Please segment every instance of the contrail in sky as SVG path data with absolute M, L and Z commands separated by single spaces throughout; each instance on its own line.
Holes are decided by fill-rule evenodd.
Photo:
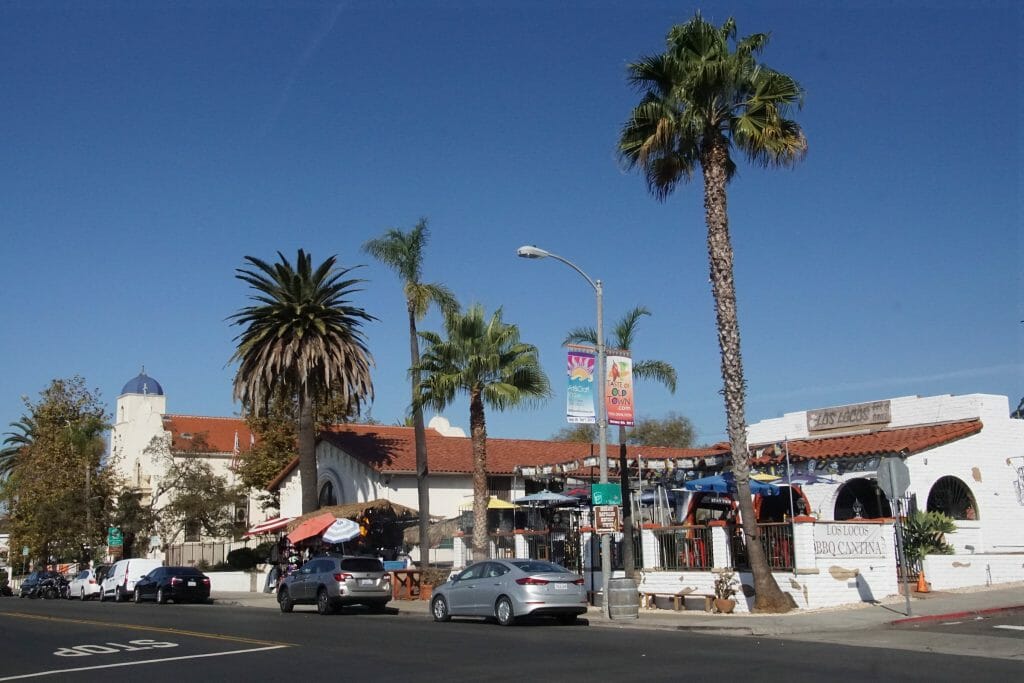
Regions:
M 335 7 L 329 18 L 316 32 L 292 69 L 270 115 L 259 131 L 259 137 L 263 138 L 267 136 L 276 123 L 288 101 L 292 87 L 297 80 L 300 72 L 309 62 L 316 53 L 324 39 L 330 34 L 342 12 L 351 3 L 345 2 L 339 2 Z

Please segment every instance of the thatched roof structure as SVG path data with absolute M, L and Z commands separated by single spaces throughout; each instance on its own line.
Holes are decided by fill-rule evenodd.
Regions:
M 322 507 L 317 510 L 298 517 L 289 522 L 286 528 L 289 533 L 308 519 L 327 513 L 334 515 L 338 519 L 347 518 L 352 519 L 361 516 L 371 509 L 379 511 L 390 511 L 397 517 L 418 518 L 418 510 L 384 499 L 375 500 L 361 503 L 353 503 Z
M 459 517 L 446 519 L 430 524 L 428 528 L 428 535 L 429 547 L 433 548 L 438 546 L 443 538 L 450 537 L 459 530 Z M 404 529 L 403 539 L 406 544 L 413 545 L 419 545 L 420 534 L 418 525 Z

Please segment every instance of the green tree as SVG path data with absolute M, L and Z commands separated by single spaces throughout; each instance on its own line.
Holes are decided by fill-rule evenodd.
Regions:
M 83 548 L 98 546 L 102 531 L 104 492 L 110 490 L 110 473 L 99 468 L 103 449 L 103 434 L 107 428 L 106 416 L 97 394 L 88 390 L 82 378 L 54 379 L 35 402 L 26 401 L 27 413 L 20 424 L 29 428 L 14 438 L 19 444 L 16 461 L 4 488 L 10 502 L 11 533 L 16 545 L 28 545 L 33 558 L 45 561 L 52 557 L 59 560 L 80 559 Z
M 662 418 L 640 418 L 629 432 L 628 439 L 629 444 L 643 446 L 654 446 L 678 448 L 693 448 L 695 437 L 695 429 L 692 423 L 687 417 L 671 412 Z
M 280 491 L 268 492 L 265 488 L 298 454 L 296 436 L 297 415 L 295 402 L 290 395 L 279 392 L 261 414 L 248 413 L 245 421 L 255 437 L 253 446 L 239 457 L 236 473 L 245 487 L 257 493 L 261 509 L 280 508 Z
M 31 445 L 34 439 L 35 425 L 31 416 L 23 416 L 20 420 L 9 424 L 14 430 L 4 434 L 3 447 L 0 451 L 0 479 L 6 479 L 14 470 L 23 454 Z
M 420 539 L 428 539 L 429 520 L 429 472 L 424 420 L 419 397 L 421 378 L 418 368 L 420 361 L 417 327 L 417 322 L 425 316 L 431 305 L 436 305 L 443 311 L 455 311 L 458 307 L 455 297 L 448 288 L 440 284 L 422 282 L 423 251 L 429 236 L 426 219 L 422 219 L 408 232 L 390 228 L 382 237 L 367 242 L 363 247 L 366 252 L 385 265 L 394 270 L 402 281 L 408 319 L 411 363 L 410 367 L 412 424 L 414 431 L 418 498 Z M 428 544 L 424 542 L 421 546 L 420 558 L 423 566 L 429 566 Z
M 152 528 L 161 539 L 163 550 L 173 543 L 188 529 L 193 528 L 213 537 L 231 536 L 234 529 L 233 509 L 239 497 L 239 488 L 230 485 L 225 477 L 216 475 L 202 454 L 210 452 L 213 448 L 208 445 L 205 434 L 194 434 L 187 451 L 171 451 L 167 438 L 160 436 L 154 437 L 144 453 L 164 471 L 156 479 L 148 504 Z
M 470 425 L 474 467 L 473 476 L 473 527 L 472 548 L 475 559 L 486 557 L 488 539 L 486 521 L 488 496 L 487 481 L 487 441 L 485 407 L 498 410 L 538 403 L 551 395 L 549 382 L 541 367 L 536 347 L 521 342 L 518 326 L 503 322 L 500 308 L 488 320 L 481 305 L 474 305 L 465 314 L 452 310 L 445 315 L 446 340 L 432 332 L 419 333 L 427 345 L 418 368 L 423 374 L 420 399 L 422 404 L 441 410 L 452 403 L 458 393 L 469 396 Z
M 627 427 L 620 425 L 618 430 L 619 448 L 619 466 L 623 514 L 623 528 L 627 530 L 626 538 L 622 544 L 623 565 L 626 576 L 632 578 L 635 574 L 635 563 L 633 542 L 632 538 L 634 527 L 627 462 Z M 606 348 L 630 352 L 636 335 L 637 326 L 641 318 L 651 314 L 646 307 L 638 306 L 630 310 L 613 327 L 613 343 L 603 340 Z M 654 380 L 664 385 L 671 393 L 675 393 L 677 377 L 674 367 L 665 361 L 655 360 L 633 361 L 633 377 L 638 380 Z M 571 330 L 563 343 L 567 344 L 587 344 L 598 346 L 597 331 L 591 327 L 582 327 Z
M 235 338 L 238 346 L 231 360 L 240 362 L 234 382 L 234 395 L 250 413 L 259 415 L 265 412 L 274 392 L 282 389 L 297 396 L 298 415 L 297 434 L 303 514 L 318 509 L 314 406 L 316 400 L 327 401 L 340 397 L 354 412 L 374 394 L 370 372 L 372 360 L 361 330 L 362 324 L 377 319 L 348 300 L 363 280 L 347 278 L 352 268 L 335 268 L 336 257 L 331 256 L 314 270 L 311 256 L 300 249 L 294 266 L 278 251 L 279 262 L 272 265 L 252 256 L 244 257 L 251 267 L 236 270 L 236 276 L 257 291 L 249 297 L 257 303 L 240 310 L 228 319 L 245 329 Z
M 596 424 L 578 423 L 564 426 L 551 436 L 551 441 L 594 443 L 598 441 L 598 432 Z
M 628 167 L 642 169 L 650 192 L 663 202 L 681 182 L 691 181 L 699 168 L 703 176 L 707 243 L 721 357 L 724 398 L 733 468 L 754 581 L 756 611 L 787 612 L 795 603 L 779 587 L 771 573 L 757 530 L 749 488 L 749 457 L 746 438 L 745 393 L 728 216 L 726 187 L 737 169 L 731 155 L 735 149 L 755 164 L 766 166 L 792 166 L 806 154 L 807 142 L 800 125 L 788 117 L 793 107 L 802 105 L 803 89 L 795 80 L 758 62 L 757 57 L 768 43 L 768 34 L 755 34 L 738 40 L 735 21 L 730 18 L 718 29 L 697 14 L 689 22 L 673 27 L 668 33 L 666 51 L 629 65 L 629 81 L 643 95 L 620 132 L 619 155 Z

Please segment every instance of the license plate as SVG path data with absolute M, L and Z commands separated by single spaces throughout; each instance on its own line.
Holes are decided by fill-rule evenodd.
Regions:
M 564 583 L 554 583 L 553 585 L 556 590 L 567 590 L 568 586 L 568 584 Z
M 197 584 L 195 580 L 188 580 L 187 585 L 190 586 L 196 586 Z
M 358 581 L 358 585 L 365 586 L 369 586 L 374 585 L 375 581 L 372 579 L 359 579 Z

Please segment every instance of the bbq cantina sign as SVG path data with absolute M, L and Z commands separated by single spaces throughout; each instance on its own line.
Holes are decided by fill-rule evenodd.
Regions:
M 847 524 L 818 522 L 814 528 L 814 547 L 817 558 L 838 559 L 865 559 L 886 558 L 886 542 L 882 531 L 884 524 L 851 523 Z
M 891 419 L 891 405 L 889 400 L 806 411 L 808 432 L 890 423 Z

